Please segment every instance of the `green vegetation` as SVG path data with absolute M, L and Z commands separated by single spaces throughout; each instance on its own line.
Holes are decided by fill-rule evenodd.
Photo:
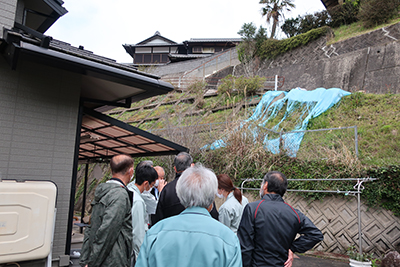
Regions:
M 218 94 L 226 94 L 232 103 L 232 97 L 234 93 L 242 97 L 255 95 L 257 91 L 258 91 L 264 87 L 264 83 L 266 80 L 266 78 L 262 78 L 258 76 L 248 78 L 243 76 L 237 77 L 231 76 L 233 75 L 229 75 L 222 79 L 221 78 L 221 83 L 218 87 Z
M 400 95 L 390 93 L 381 95 L 367 94 L 358 92 L 345 97 L 336 105 L 326 112 L 310 121 L 307 129 L 336 128 L 356 125 L 358 129 L 359 158 L 355 157 L 354 144 L 354 129 L 349 129 L 312 133 L 305 135 L 297 157 L 292 159 L 284 154 L 272 154 L 264 148 L 262 141 L 268 134 L 270 139 L 278 136 L 263 128 L 259 128 L 257 141 L 248 131 L 256 126 L 238 127 L 239 123 L 253 114 L 250 108 L 242 109 L 236 113 L 226 104 L 233 99 L 226 94 L 221 94 L 205 99 L 202 112 L 192 103 L 182 101 L 177 104 L 162 105 L 151 111 L 136 111 L 135 116 L 142 117 L 141 112 L 168 115 L 154 121 L 149 121 L 137 126 L 143 129 L 150 130 L 168 139 L 189 147 L 196 160 L 211 168 L 217 173 L 226 173 L 232 177 L 239 186 L 241 179 L 251 177 L 260 178 L 270 170 L 280 170 L 292 179 L 319 178 L 373 177 L 379 179 L 363 191 L 362 198 L 372 206 L 379 206 L 393 211 L 396 215 L 400 216 L 400 159 L 398 155 L 400 148 L 400 123 L 397 118 L 400 114 Z M 290 189 L 327 190 L 352 190 L 355 182 L 290 182 Z M 292 129 L 295 124 L 304 117 L 303 107 L 299 105 L 297 110 L 289 115 L 280 125 L 281 129 Z M 199 150 L 203 146 L 223 137 L 228 146 L 217 150 L 209 151 Z M 265 127 L 270 129 L 286 115 L 281 111 L 275 119 L 268 122 Z M 325 197 L 327 193 L 303 193 L 303 195 L 312 199 L 319 199 Z M 171 99 L 179 100 L 184 95 L 175 92 L 164 97 L 164 101 Z M 170 157 L 152 158 L 164 166 L 171 163 Z M 211 108 L 219 108 L 223 106 L 227 108 L 212 113 Z M 242 96 L 238 103 L 252 98 Z M 247 185 L 257 187 L 258 183 L 254 182 Z M 161 127 L 170 130 L 158 132 Z M 197 131 L 203 126 L 205 131 Z M 182 128 L 183 125 L 191 127 Z
M 270 38 L 274 38 L 275 36 L 276 29 L 278 25 L 279 21 L 282 16 L 284 11 L 289 11 L 293 8 L 295 8 L 295 6 L 293 2 L 295 0 L 260 0 L 260 2 L 259 3 L 264 5 L 261 10 L 262 16 L 267 18 L 266 19 L 267 23 L 270 23 L 272 19 L 272 23 L 271 36 Z
M 334 35 L 334 37 L 329 40 L 327 44 L 332 44 L 341 41 L 370 32 L 379 29 L 383 27 L 386 27 L 397 23 L 400 22 L 400 17 L 399 17 L 388 21 L 387 23 L 383 24 L 370 28 L 365 28 L 362 24 L 362 22 L 356 22 L 352 24 L 348 25 L 343 25 L 337 28 L 333 29 Z
M 381 95 L 358 93 L 354 93 L 351 95 L 343 98 L 341 102 L 329 110 L 318 117 L 311 120 L 309 125 L 309 129 L 331 128 L 357 125 L 358 129 L 358 140 L 360 155 L 360 160 L 363 165 L 374 166 L 379 166 L 400 165 L 400 159 L 398 156 L 400 149 L 400 122 L 398 119 L 400 112 L 400 95 L 396 94 L 387 94 Z
M 273 59 L 280 55 L 290 51 L 298 47 L 303 46 L 314 40 L 315 40 L 327 34 L 330 30 L 330 28 L 326 26 L 311 30 L 306 33 L 301 34 L 290 38 L 279 40 L 273 39 L 269 39 L 263 42 L 260 49 L 256 51 L 261 60 L 268 59 Z
M 355 146 L 354 129 L 347 129 L 313 133 L 305 135 L 296 158 L 287 156 L 283 150 L 280 154 L 273 154 L 266 150 L 262 141 L 266 138 L 277 138 L 280 134 L 274 134 L 265 128 L 271 128 L 287 116 L 280 126 L 283 131 L 292 129 L 296 123 L 304 118 L 304 107 L 300 106 L 291 114 L 280 113 L 263 128 L 256 125 L 241 125 L 242 121 L 248 118 L 252 113 L 250 108 L 235 109 L 236 104 L 249 103 L 252 98 L 247 97 L 243 90 L 240 94 L 238 88 L 249 88 L 237 85 L 239 78 L 230 76 L 224 79 L 218 88 L 219 95 L 208 98 L 201 98 L 201 92 L 205 90 L 206 84 L 200 82 L 196 84 L 186 93 L 173 92 L 165 95 L 152 98 L 133 104 L 131 108 L 138 107 L 143 108 L 112 115 L 121 119 L 136 121 L 146 118 L 148 120 L 136 126 L 188 147 L 197 162 L 201 162 L 218 173 L 226 173 L 232 177 L 236 185 L 240 185 L 243 178 L 262 178 L 265 173 L 271 170 L 283 171 L 290 179 L 372 177 L 379 180 L 369 183 L 361 196 L 370 206 L 378 206 L 393 211 L 396 216 L 400 216 L 400 160 L 398 156 L 400 149 L 400 122 L 398 118 L 400 114 L 400 95 L 392 94 L 389 87 L 387 94 L 377 95 L 358 92 L 344 98 L 339 103 L 323 114 L 310 120 L 308 130 L 357 126 L 359 158 L 355 154 Z M 272 59 L 295 48 L 306 44 L 330 32 L 330 27 L 322 27 L 284 40 L 265 39 L 265 29 L 260 28 L 256 43 L 244 42 L 247 46 L 239 47 L 239 55 L 247 65 L 255 55 L 262 59 Z M 289 187 L 293 189 L 318 190 L 353 190 L 354 182 L 321 181 L 323 182 L 290 182 Z M 334 29 L 334 42 L 358 35 L 374 29 L 366 29 L 363 20 L 349 25 L 345 25 Z M 207 151 L 199 148 L 221 138 L 225 141 L 226 147 L 217 150 Z M 256 28 L 249 24 L 244 27 L 242 34 L 250 39 L 256 37 Z M 172 165 L 172 157 L 152 158 L 158 164 L 167 167 Z M 306 197 L 313 199 L 322 199 L 327 193 L 301 193 Z M 399 22 L 400 18 L 396 18 L 379 27 Z M 161 104 L 156 108 L 144 109 L 145 105 Z M 249 130 L 257 129 L 258 135 L 255 139 Z M 248 186 L 259 187 L 258 182 L 251 182 Z M 353 5 L 359 1 L 351 1 Z

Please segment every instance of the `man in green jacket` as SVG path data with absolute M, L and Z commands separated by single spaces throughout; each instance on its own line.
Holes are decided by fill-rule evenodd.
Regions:
M 113 157 L 110 162 L 112 174 L 112 178 L 107 182 L 97 186 L 94 199 L 91 204 L 92 206 L 92 212 L 90 226 L 86 229 L 80 259 L 80 265 L 89 267 L 112 266 L 128 267 L 131 263 L 132 241 L 132 217 L 131 212 L 132 196 L 126 186 L 133 174 L 134 170 L 133 161 L 130 156 L 121 154 Z

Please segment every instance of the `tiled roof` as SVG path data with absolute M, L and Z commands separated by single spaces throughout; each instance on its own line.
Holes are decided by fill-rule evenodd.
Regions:
M 240 38 L 191 38 L 191 39 L 187 41 L 192 43 L 195 42 L 240 42 L 243 40 Z
M 169 57 L 174 58 L 196 58 L 207 57 L 213 54 L 169 54 Z
M 117 63 L 116 60 L 95 54 L 92 51 L 86 50 L 82 47 L 75 47 L 68 43 L 53 38 L 50 42 L 49 49 L 64 53 L 70 55 L 78 57 L 92 61 L 103 64 L 113 67 L 140 74 L 149 77 L 156 78 L 160 77 L 150 74 L 139 71 L 135 67 L 125 64 Z M 22 32 L 9 31 L 9 33 L 21 37 L 23 41 L 39 46 L 41 41 L 39 38 L 34 37 L 29 34 Z

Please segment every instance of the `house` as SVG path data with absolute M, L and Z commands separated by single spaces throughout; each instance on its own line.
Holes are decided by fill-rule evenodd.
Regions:
M 175 154 L 189 149 L 104 115 L 101 111 L 118 106 L 129 107 L 132 102 L 173 91 L 172 85 L 163 81 L 157 76 L 143 73 L 134 68 L 118 63 L 114 60 L 93 54 L 82 47 L 74 47 L 65 42 L 55 40 L 44 34 L 48 28 L 67 12 L 61 0 L 0 0 L 0 185 L 0 264 L 12 262 L 22 266 L 69 266 L 76 179 L 79 164 L 98 162 L 106 162 L 115 154 L 124 153 L 134 156 L 150 156 Z M 44 181 L 53 183 L 57 189 L 55 222 L 51 220 L 39 225 L 34 220 L 33 214 L 37 212 L 25 207 L 25 214 L 19 214 L 15 209 L 19 204 L 10 202 L 3 185 L 12 183 L 21 184 L 32 182 Z M 36 227 L 50 228 L 51 238 L 47 254 L 40 258 L 31 251 L 36 250 L 23 242 L 31 236 Z M 36 230 L 35 235 L 42 232 Z
M 328 9 L 329 9 L 340 4 L 343 4 L 344 0 L 321 0 L 321 1 L 327 10 Z
M 133 59 L 133 63 L 135 66 L 144 65 L 142 66 L 151 65 L 163 65 L 175 62 L 199 58 L 206 57 L 225 50 L 234 47 L 241 42 L 242 38 L 223 38 L 191 39 L 181 43 L 177 43 L 163 36 L 157 31 L 154 35 L 134 45 L 132 44 L 127 44 L 123 45 L 127 53 L 131 55 Z

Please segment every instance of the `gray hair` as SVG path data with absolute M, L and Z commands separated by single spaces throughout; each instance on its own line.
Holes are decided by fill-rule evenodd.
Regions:
M 213 202 L 218 189 L 218 182 L 216 176 L 212 170 L 206 168 L 199 164 L 196 164 L 195 166 L 187 169 L 183 172 L 177 183 L 176 188 L 177 195 L 181 203 L 185 208 L 197 206 L 200 207 L 208 208 Z
M 179 154 L 175 156 L 174 163 L 175 169 L 176 167 L 176 172 L 182 172 L 188 168 L 190 167 L 193 162 L 193 160 L 189 153 L 185 152 L 180 152 Z

